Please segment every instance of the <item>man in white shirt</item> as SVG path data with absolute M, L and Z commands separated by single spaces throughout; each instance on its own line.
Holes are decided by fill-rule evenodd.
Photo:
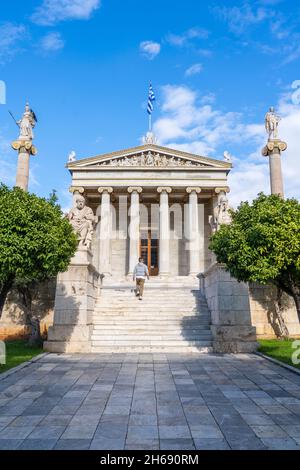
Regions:
M 134 269 L 133 276 L 133 281 L 136 280 L 136 295 L 139 296 L 139 300 L 142 300 L 142 298 L 144 290 L 144 286 L 146 278 L 149 280 L 149 274 L 148 267 L 144 264 L 143 259 L 144 258 L 140 257 L 137 264 Z

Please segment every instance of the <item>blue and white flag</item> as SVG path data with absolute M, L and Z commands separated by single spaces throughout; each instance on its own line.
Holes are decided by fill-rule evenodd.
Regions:
M 153 103 L 155 100 L 155 95 L 152 86 L 152 85 L 150 82 L 149 91 L 148 99 L 147 112 L 150 116 L 151 115 L 153 111 Z

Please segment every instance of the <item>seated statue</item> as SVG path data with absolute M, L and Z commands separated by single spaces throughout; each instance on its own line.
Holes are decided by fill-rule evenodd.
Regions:
M 92 239 L 95 221 L 95 217 L 93 213 L 92 209 L 86 206 L 85 197 L 78 195 L 75 202 L 76 206 L 69 211 L 68 218 L 74 230 L 79 236 L 79 246 L 84 246 L 90 249 Z
M 211 226 L 212 232 L 214 233 L 219 229 L 222 224 L 226 224 L 226 225 L 230 224 L 232 220 L 229 211 L 229 204 L 226 195 L 221 195 L 219 199 L 217 207 L 214 210 L 214 215 L 209 217 L 209 222 Z

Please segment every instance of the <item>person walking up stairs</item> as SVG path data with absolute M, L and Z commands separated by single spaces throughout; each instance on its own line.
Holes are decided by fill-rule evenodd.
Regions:
M 142 300 L 144 291 L 144 286 L 146 278 L 149 280 L 149 274 L 148 267 L 144 264 L 143 259 L 144 258 L 140 257 L 137 264 L 134 269 L 133 276 L 133 281 L 137 280 L 136 281 L 136 295 L 139 296 L 139 300 Z

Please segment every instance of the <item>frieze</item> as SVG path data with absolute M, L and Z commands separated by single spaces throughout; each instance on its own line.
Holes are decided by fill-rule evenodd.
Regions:
M 150 152 L 144 153 L 136 154 L 132 156 L 128 157 L 127 156 L 119 158 L 111 159 L 111 160 L 98 163 L 97 166 L 122 167 L 185 167 L 207 167 L 207 165 L 189 160 L 178 157 L 171 157 L 163 154 Z

